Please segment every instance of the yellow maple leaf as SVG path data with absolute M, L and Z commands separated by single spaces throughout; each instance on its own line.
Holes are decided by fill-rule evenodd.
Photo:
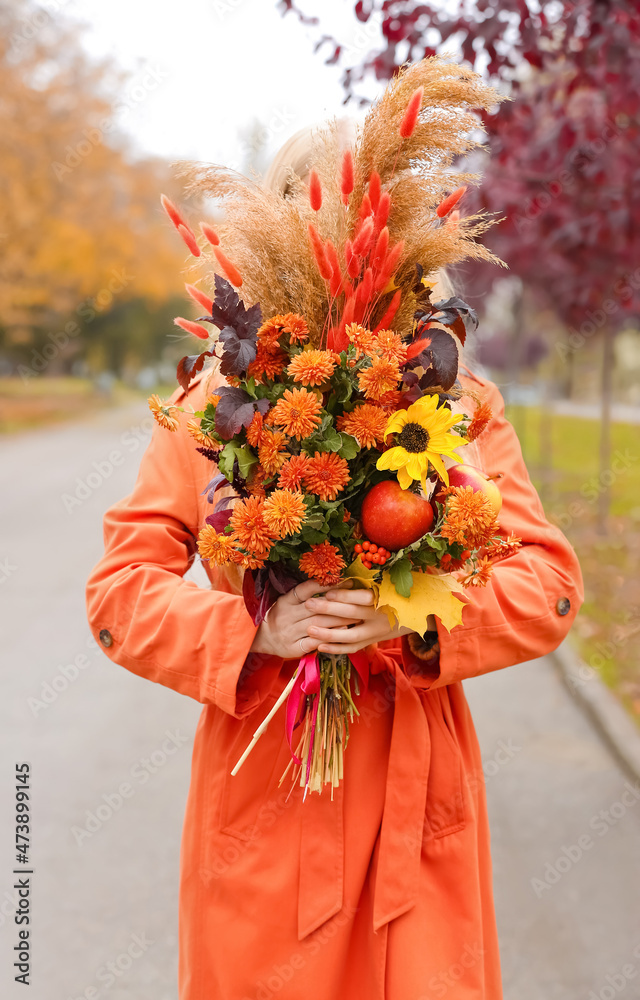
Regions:
M 391 580 L 389 571 L 384 571 L 379 591 L 377 608 L 387 613 L 392 628 L 397 624 L 422 634 L 426 631 L 427 618 L 430 613 L 437 616 L 448 631 L 462 623 L 462 610 L 466 604 L 454 596 L 453 591 L 462 591 L 462 587 L 451 574 L 441 575 L 413 572 L 413 582 L 410 598 L 402 597 L 397 591 Z
M 360 555 L 347 567 L 343 574 L 343 578 L 348 579 L 353 579 L 355 588 L 367 588 L 373 591 L 376 604 L 378 597 L 379 585 L 375 578 L 378 574 L 379 570 L 367 569 L 364 564 Z

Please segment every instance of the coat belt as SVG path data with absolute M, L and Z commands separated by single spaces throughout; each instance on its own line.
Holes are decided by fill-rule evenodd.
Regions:
M 414 907 L 417 899 L 431 751 L 430 730 L 422 699 L 402 668 L 401 646 L 399 641 L 371 651 L 370 674 L 376 674 L 386 670 L 395 678 L 394 713 L 374 894 L 373 931 Z M 344 791 L 342 782 L 335 790 L 332 802 L 329 789 L 309 797 L 302 807 L 301 847 L 298 910 L 298 939 L 302 940 L 342 909 L 344 885 Z M 345 767 L 349 767 L 347 751 Z

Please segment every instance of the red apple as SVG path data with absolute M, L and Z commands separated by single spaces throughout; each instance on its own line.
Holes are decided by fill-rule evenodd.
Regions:
M 470 465 L 459 464 L 448 468 L 449 485 L 459 487 L 471 487 L 475 491 L 483 492 L 491 502 L 496 516 L 500 512 L 502 504 L 502 496 L 494 481 L 487 476 L 482 470 Z M 443 504 L 446 500 L 441 488 L 434 493 L 433 499 Z
M 360 519 L 367 539 L 392 551 L 399 549 L 416 541 L 429 531 L 434 521 L 434 511 L 431 503 L 410 490 L 403 490 L 397 480 L 385 480 L 370 489 L 364 498 Z

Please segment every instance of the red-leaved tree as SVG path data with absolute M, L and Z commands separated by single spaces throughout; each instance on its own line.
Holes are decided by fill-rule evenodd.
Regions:
M 445 49 L 459 52 L 460 58 L 502 85 L 514 100 L 502 104 L 496 114 L 484 116 L 489 150 L 482 187 L 469 195 L 469 209 L 484 207 L 504 220 L 487 232 L 486 241 L 533 292 L 550 304 L 568 329 L 565 339 L 554 346 L 564 364 L 571 365 L 576 352 L 593 336 L 603 344 L 601 472 L 608 468 L 610 448 L 610 408 L 614 334 L 631 314 L 640 313 L 640 13 L 636 0 L 581 0 L 530 5 L 528 0 L 478 0 L 473 7 L 461 0 L 454 14 L 444 12 L 439 6 L 409 0 L 361 0 L 353 5 L 355 17 L 363 23 L 378 18 L 381 43 L 357 64 L 344 67 L 343 81 L 347 99 L 358 99 L 357 86 L 370 76 L 386 81 L 403 61 L 418 59 Z M 340 62 L 343 48 L 339 39 L 323 35 L 318 45 L 332 45 L 329 62 Z M 310 21 L 291 0 L 280 0 L 280 7 Z M 607 492 L 601 494 L 600 525 L 605 527 Z M 494 274 L 483 273 L 482 280 L 492 282 Z

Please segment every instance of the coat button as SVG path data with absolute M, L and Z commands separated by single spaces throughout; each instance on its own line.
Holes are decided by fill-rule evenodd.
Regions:
M 110 647 L 113 643 L 113 638 L 109 630 L 105 629 L 102 629 L 99 634 L 99 639 L 103 646 Z
M 568 597 L 559 598 L 556 604 L 556 609 L 557 613 L 561 616 L 565 616 L 569 611 L 571 607 L 571 603 Z

